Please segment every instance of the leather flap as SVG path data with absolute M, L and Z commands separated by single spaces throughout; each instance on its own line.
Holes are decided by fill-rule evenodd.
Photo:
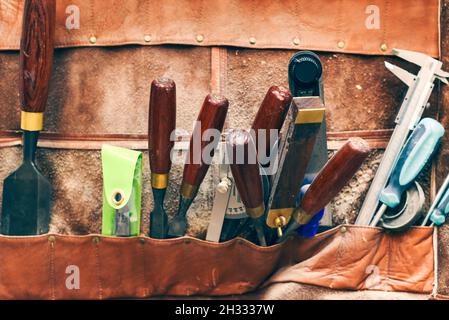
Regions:
M 230 46 L 263 48 L 305 49 L 323 51 L 369 54 L 390 54 L 390 50 L 394 47 L 422 52 L 435 56 L 439 56 L 439 0 L 328 0 L 302 1 L 290 0 L 278 1 L 264 0 L 260 1 L 226 0 L 170 0 L 162 1 L 140 0 L 57 0 L 56 47 L 91 46 L 105 46 L 131 44 L 151 45 L 158 44 L 177 44 L 207 46 Z M 18 49 L 20 36 L 23 0 L 0 0 L 0 49 Z

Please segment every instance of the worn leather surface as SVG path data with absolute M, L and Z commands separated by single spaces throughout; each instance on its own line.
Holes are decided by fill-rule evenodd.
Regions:
M 169 240 L 156 240 L 145 238 L 124 238 L 91 236 L 43 236 L 24 238 L 0 238 L 0 254 L 3 262 L 0 266 L 0 298 L 67 299 L 145 298 L 163 296 L 228 296 L 249 293 L 257 294 L 257 290 L 278 283 L 300 283 L 342 290 L 396 291 L 427 294 L 432 290 L 433 274 L 432 228 L 416 228 L 401 236 L 388 235 L 377 228 L 342 226 L 308 240 L 296 238 L 288 240 L 282 245 L 266 248 L 259 247 L 244 240 L 236 239 L 225 243 L 217 244 L 189 238 L 181 238 Z M 73 267 L 79 270 L 79 289 L 68 290 L 67 280 L 73 273 Z
M 288 61 L 294 50 L 219 49 L 224 53 L 218 65 L 213 53 L 216 49 L 179 46 L 123 46 L 111 48 L 82 48 L 57 50 L 49 103 L 45 120 L 45 146 L 53 149 L 39 149 L 38 162 L 54 184 L 52 232 L 68 234 L 85 234 L 99 232 L 101 204 L 101 176 L 98 150 L 102 143 L 112 141 L 126 147 L 145 148 L 149 90 L 150 81 L 160 75 L 174 78 L 178 86 L 178 125 L 189 131 L 205 95 L 210 91 L 218 90 L 231 100 L 230 112 L 226 127 L 249 127 L 266 90 L 273 84 L 287 85 L 286 72 Z M 327 123 L 330 129 L 330 145 L 335 148 L 343 137 L 354 135 L 364 135 L 378 147 L 384 146 L 406 87 L 386 71 L 383 65 L 384 57 L 349 55 L 334 53 L 321 53 L 325 69 L 325 92 L 328 111 Z M 0 172 L 1 180 L 19 165 L 21 159 L 20 148 L 11 146 L 20 143 L 19 135 L 13 131 L 19 128 L 19 112 L 17 84 L 18 66 L 18 53 L 6 51 L 0 53 L 0 122 L 1 129 Z M 423 51 L 438 55 L 438 50 L 431 44 L 435 36 L 430 25 L 421 43 L 418 27 L 413 38 L 408 36 L 410 23 L 395 23 L 411 17 L 414 22 L 425 12 L 427 17 L 413 25 L 425 26 L 433 16 L 432 9 L 436 1 L 425 1 L 426 11 L 421 11 L 423 1 L 394 1 L 379 1 L 380 7 L 401 5 L 401 17 L 387 16 L 387 36 L 397 31 L 403 33 L 395 40 L 408 41 L 397 46 L 417 50 L 412 46 L 425 43 Z M 286 283 L 276 283 L 254 293 L 253 298 L 367 298 L 371 297 L 390 298 L 424 297 L 405 293 L 373 291 L 341 292 L 297 283 L 288 278 Z M 337 222 L 352 222 L 378 162 L 379 154 L 375 154 L 332 205 Z M 208 176 L 189 215 L 191 226 L 189 234 L 202 237 L 207 224 L 213 193 L 213 180 Z M 111 34 L 95 33 L 98 39 L 97 46 L 123 43 L 110 43 L 118 36 L 128 37 L 129 33 L 118 32 L 128 21 L 118 23 L 112 28 L 100 27 L 109 22 L 104 17 L 93 22 L 82 13 L 82 21 L 88 22 L 91 30 L 102 30 Z M 25 284 L 20 284 L 11 292 L 31 297 L 53 298 L 50 276 L 32 280 L 31 286 L 48 285 L 42 290 L 25 288 Z M 0 31 L 4 26 L 4 20 L 14 26 L 20 21 L 19 1 L 1 0 L 0 5 Z M 36 250 L 28 255 L 43 268 L 51 269 L 51 250 L 45 251 L 29 243 L 18 242 L 11 245 L 14 250 L 19 246 Z M 171 215 L 176 207 L 182 166 L 174 166 L 166 204 Z M 378 31 L 372 30 L 361 34 L 366 38 L 357 42 L 361 53 L 380 53 Z M 63 255 L 92 254 L 85 259 L 93 259 L 90 237 L 81 246 L 82 238 L 70 237 L 74 241 Z M 447 247 L 439 244 L 441 293 L 447 293 Z M 443 91 L 443 105 L 438 105 L 438 93 L 435 89 L 432 107 L 426 114 L 432 116 L 439 112 L 446 127 L 447 91 Z M 86 46 L 90 35 L 83 26 L 81 30 L 71 30 L 69 37 L 80 42 L 59 46 Z M 148 212 L 153 207 L 147 178 L 144 199 L 144 225 L 142 231 L 148 230 Z M 442 148 L 436 179 L 440 183 L 447 171 L 446 165 L 447 143 Z M 314 43 L 323 37 L 316 36 L 296 47 L 284 41 L 275 48 L 315 49 Z M 264 35 L 256 34 L 256 45 L 249 45 L 244 32 L 235 45 L 259 48 L 271 47 L 262 41 Z M 200 45 L 212 45 L 209 34 L 201 44 L 195 42 L 196 30 L 186 29 L 184 24 L 182 29 L 195 34 L 185 42 Z M 401 282 L 382 282 L 381 289 L 402 290 Z M 0 39 L 0 45 L 6 38 L 16 43 L 10 47 L 16 49 L 18 45 L 17 35 L 13 31 Z M 413 67 L 388 56 L 389 60 L 413 72 Z M 104 283 L 100 281 L 91 297 L 98 298 Z M 447 227 L 440 230 L 441 243 L 447 243 Z M 133 1 L 115 3 L 128 10 Z M 115 6 L 108 8 L 108 17 L 116 17 Z M 341 52 L 352 52 L 353 40 Z M 321 50 L 339 51 L 334 44 Z M 31 270 L 26 270 L 18 275 L 32 277 Z M 59 14 L 59 24 L 65 25 L 65 16 Z M 102 297 L 113 296 L 117 291 L 107 291 Z M 99 19 L 100 14 L 95 10 L 88 14 Z M 69 33 L 60 26 L 58 36 Z M 419 280 L 419 286 L 426 287 L 424 298 L 430 289 Z M 443 1 L 443 20 L 446 12 L 447 1 Z M 322 245 L 335 244 L 326 237 Z M 415 267 L 421 260 L 413 260 L 408 264 Z M 142 37 L 140 29 L 129 29 L 136 34 Z M 150 175 L 145 158 L 145 176 Z M 410 16 L 404 14 L 403 7 L 410 9 Z M 131 43 L 145 44 L 141 38 Z M 385 259 L 393 256 L 382 251 Z M 333 283 L 327 279 L 323 285 L 328 286 Z M 119 277 L 114 284 L 127 280 Z M 107 1 L 93 2 L 103 6 Z M 332 262 L 336 259 L 335 255 L 327 258 Z M 4 287 L 5 291 L 10 289 L 9 282 Z M 373 41 L 365 41 L 374 34 Z M 47 245 L 43 237 L 39 243 Z M 370 254 L 377 255 L 378 251 L 372 250 Z M 378 237 L 375 243 L 384 243 Z M 377 143 L 376 136 L 383 136 Z M 416 236 L 409 241 L 418 241 Z M 94 269 L 100 274 L 103 269 Z M 358 117 L 347 117 L 355 113 Z M 301 36 L 309 33 L 303 30 Z
M 275 1 L 203 0 L 168 0 L 164 1 L 138 0 L 59 0 L 57 6 L 56 45 L 60 47 L 81 46 L 91 45 L 89 38 L 96 36 L 96 45 L 151 44 L 177 44 L 211 46 L 232 46 L 261 48 L 306 49 L 369 54 L 383 54 L 389 52 L 380 50 L 384 43 L 387 49 L 396 47 L 425 52 L 434 56 L 439 56 L 439 0 L 404 0 L 398 1 L 372 0 L 322 0 L 311 2 L 304 0 Z M 0 24 L 0 49 L 18 49 L 21 18 L 23 0 L 2 0 L 0 6 L 1 17 Z M 145 36 L 151 36 L 151 41 L 145 42 Z M 409 30 L 413 30 L 412 37 Z

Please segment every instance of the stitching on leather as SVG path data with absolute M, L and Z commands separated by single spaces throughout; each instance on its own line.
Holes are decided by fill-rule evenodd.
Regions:
M 91 31 L 91 35 L 94 35 L 96 31 L 95 12 L 95 0 L 90 0 L 89 3 L 89 19 L 88 24 Z
M 103 299 L 103 288 L 101 278 L 101 269 L 100 260 L 99 247 L 99 243 L 94 243 L 94 247 L 96 260 L 97 278 L 98 293 L 98 297 L 100 300 Z
M 386 277 L 385 281 L 388 286 L 391 286 L 391 276 L 390 278 L 391 270 L 391 237 L 388 237 L 387 240 L 387 245 L 386 256 L 387 262 Z M 383 237 L 387 236 L 386 235 L 384 232 Z
M 49 241 L 49 267 L 50 285 L 51 300 L 56 300 L 55 289 L 55 274 L 54 255 L 54 250 L 55 244 L 52 240 L 50 243 Z
M 383 42 L 387 44 L 388 45 L 389 43 L 387 39 L 388 35 L 388 29 L 389 23 L 388 25 L 389 14 L 390 2 L 389 0 L 385 0 L 385 12 L 384 21 L 383 38 Z
M 144 289 L 143 287 L 144 292 L 144 296 L 145 298 L 149 296 L 149 289 L 147 285 L 146 268 L 146 257 L 145 252 L 146 240 L 145 243 L 140 243 L 142 255 L 143 262 L 142 260 L 143 270 L 143 275 L 142 273 L 143 279 L 143 283 Z

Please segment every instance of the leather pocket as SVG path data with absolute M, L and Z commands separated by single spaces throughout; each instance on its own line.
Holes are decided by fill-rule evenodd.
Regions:
M 124 238 L 105 237 L 96 235 L 80 236 L 47 235 L 21 238 L 0 237 L 0 254 L 3 262 L 0 268 L 0 298 L 71 299 L 144 298 L 158 296 L 224 296 L 248 293 L 271 284 L 290 282 L 315 285 L 334 289 L 394 291 L 424 293 L 431 293 L 434 274 L 433 229 L 428 227 L 416 227 L 401 235 L 387 234 L 378 228 L 360 227 L 347 225 L 330 230 L 311 239 L 291 238 L 282 244 L 263 248 L 242 239 L 217 244 L 187 237 L 167 240 L 156 240 L 144 237 Z

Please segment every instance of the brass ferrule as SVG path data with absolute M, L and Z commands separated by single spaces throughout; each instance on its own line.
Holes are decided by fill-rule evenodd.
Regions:
M 256 219 L 264 215 L 265 211 L 265 207 L 264 204 L 261 204 L 261 205 L 255 208 L 246 208 L 246 212 L 252 219 Z
M 41 131 L 43 128 L 43 113 L 41 112 L 30 112 L 22 111 L 21 114 L 21 129 L 27 131 Z
M 198 186 L 191 185 L 183 182 L 181 186 L 181 188 L 180 192 L 181 196 L 188 199 L 192 199 L 195 197 L 198 190 Z
M 166 189 L 168 185 L 168 174 L 165 174 L 151 173 L 151 182 L 152 188 L 157 189 Z
M 304 225 L 308 223 L 309 223 L 313 216 L 309 214 L 304 210 L 300 208 L 299 208 L 294 211 L 293 216 L 296 222 L 300 225 Z
M 295 121 L 295 124 L 299 124 L 318 123 L 322 123 L 322 122 L 324 118 L 324 113 L 325 109 L 323 108 L 317 108 L 315 109 L 303 109 L 299 110 Z

